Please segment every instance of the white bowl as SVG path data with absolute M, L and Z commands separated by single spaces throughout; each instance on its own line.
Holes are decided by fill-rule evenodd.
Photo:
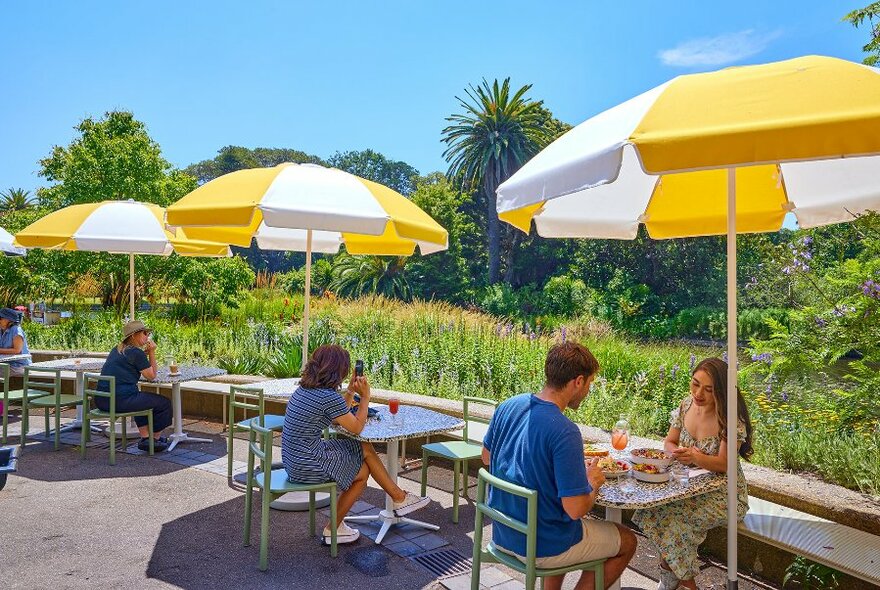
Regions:
M 670 472 L 652 473 L 646 473 L 633 469 L 632 472 L 636 480 L 652 483 L 661 483 L 669 481 L 670 477 Z
M 637 455 L 634 452 L 643 449 L 632 449 L 630 457 L 630 462 L 635 463 L 653 465 L 665 470 L 674 462 L 674 458 L 667 453 L 667 458 L 663 459 L 655 459 Z M 659 449 L 650 449 L 654 451 Z

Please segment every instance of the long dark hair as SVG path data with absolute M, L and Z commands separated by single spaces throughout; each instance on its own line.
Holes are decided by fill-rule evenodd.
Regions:
M 345 349 L 337 345 L 324 345 L 317 348 L 307 362 L 303 370 L 300 385 L 305 388 L 314 389 L 336 389 L 349 374 L 351 366 L 350 355 Z
M 720 358 L 712 357 L 700 362 L 693 371 L 692 375 L 699 371 L 703 371 L 708 374 L 713 383 L 713 393 L 715 401 L 715 407 L 720 431 L 719 435 L 722 440 L 726 440 L 727 434 L 727 376 L 728 364 Z M 747 460 L 753 455 L 752 437 L 753 429 L 746 403 L 737 386 L 737 405 L 738 419 L 744 423 L 746 432 L 746 437 L 744 441 L 739 447 L 738 452 L 741 457 Z

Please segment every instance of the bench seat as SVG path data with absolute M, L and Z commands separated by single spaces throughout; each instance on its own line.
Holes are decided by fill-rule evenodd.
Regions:
M 754 497 L 749 496 L 749 512 L 738 528 L 742 534 L 831 567 L 856 578 L 880 585 L 880 536 L 875 535 Z

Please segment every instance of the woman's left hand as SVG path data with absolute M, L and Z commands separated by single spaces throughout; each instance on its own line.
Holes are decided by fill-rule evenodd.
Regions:
M 682 463 L 690 465 L 694 465 L 698 464 L 698 458 L 703 455 L 699 450 L 694 447 L 680 447 L 672 451 L 675 459 Z

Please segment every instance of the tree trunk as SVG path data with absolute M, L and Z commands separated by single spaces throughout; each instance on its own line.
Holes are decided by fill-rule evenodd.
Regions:
M 522 237 L 522 235 L 519 230 L 508 228 L 508 231 L 513 231 L 513 236 L 510 244 L 505 256 L 505 269 L 504 282 L 512 286 L 514 275 L 514 260 L 515 254 Z
M 496 284 L 499 280 L 500 268 L 500 221 L 498 217 L 494 195 L 494 191 L 486 191 L 487 219 L 488 247 L 488 285 Z

